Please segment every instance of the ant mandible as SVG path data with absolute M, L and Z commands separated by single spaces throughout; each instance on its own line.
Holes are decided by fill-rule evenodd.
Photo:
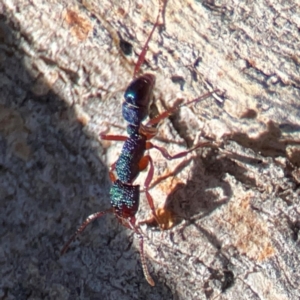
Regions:
M 148 73 L 137 77 L 137 75 L 144 60 L 148 49 L 148 45 L 156 28 L 159 24 L 159 18 L 162 12 L 161 6 L 155 23 L 142 49 L 135 67 L 132 81 L 127 88 L 124 95 L 125 100 L 122 105 L 122 114 L 124 119 L 128 122 L 127 129 L 128 136 L 99 134 L 102 140 L 123 141 L 124 143 L 120 156 L 115 163 L 111 166 L 109 174 L 112 184 L 110 191 L 111 208 L 107 210 L 94 213 L 89 216 L 81 225 L 63 247 L 60 254 L 64 254 L 73 240 L 94 220 L 99 218 L 108 213 L 113 213 L 124 226 L 131 229 L 138 234 L 140 241 L 140 251 L 141 263 L 145 278 L 151 286 L 155 285 L 154 281 L 150 275 L 147 266 L 143 248 L 143 235 L 140 230 L 139 224 L 136 224 L 136 220 L 135 216 L 139 206 L 140 186 L 133 183 L 141 171 L 146 169 L 149 164 L 149 170 L 144 183 L 144 191 L 154 218 L 159 225 L 161 219 L 156 215 L 153 199 L 149 191 L 154 172 L 154 167 L 153 162 L 150 156 L 144 154 L 148 150 L 154 148 L 161 152 L 164 157 L 169 160 L 180 158 L 185 156 L 190 152 L 200 147 L 216 147 L 211 142 L 205 141 L 198 144 L 191 149 L 179 153 L 175 155 L 170 155 L 165 148 L 154 145 L 149 140 L 156 135 L 157 130 L 154 126 L 177 110 L 181 107 L 195 103 L 210 96 L 213 92 L 206 93 L 200 97 L 178 106 L 169 109 L 154 118 L 149 120 L 146 124 L 142 124 L 143 120 L 148 116 L 152 92 L 155 82 L 155 76 Z

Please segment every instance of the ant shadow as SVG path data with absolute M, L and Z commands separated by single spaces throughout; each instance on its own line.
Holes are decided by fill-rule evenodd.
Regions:
M 198 221 L 210 216 L 214 212 L 229 202 L 233 194 L 230 184 L 224 179 L 228 174 L 235 178 L 235 180 L 243 184 L 247 188 L 251 189 L 256 187 L 256 183 L 255 179 L 248 176 L 247 164 L 257 165 L 263 167 L 268 165 L 262 159 L 250 157 L 233 153 L 222 153 L 222 149 L 206 148 L 199 148 L 197 156 L 192 158 L 194 165 L 190 173 L 190 176 L 186 184 L 178 184 L 168 196 L 165 203 L 164 210 L 174 212 L 176 220 L 176 225 L 180 224 L 184 219 L 184 226 L 180 226 L 177 233 L 181 236 L 182 240 L 187 240 L 184 230 L 189 226 L 194 226 L 199 232 L 216 250 L 216 254 L 223 268 L 218 270 L 202 262 L 207 268 L 211 275 L 209 280 L 219 280 L 221 292 L 224 292 L 234 284 L 234 274 L 230 269 L 231 262 L 222 251 L 222 242 L 211 232 L 200 225 Z M 172 175 L 175 176 L 189 163 L 189 159 L 178 166 Z M 209 289 L 208 281 L 203 286 L 203 291 L 209 296 L 214 292 Z M 152 184 L 155 185 L 166 178 L 161 178 Z
M 232 271 L 228 270 L 230 263 L 226 257 L 221 252 L 222 245 L 215 235 L 199 225 L 197 221 L 207 217 L 222 206 L 227 204 L 233 194 L 229 183 L 223 180 L 226 173 L 235 172 L 240 174 L 241 181 L 247 178 L 242 174 L 246 171 L 234 162 L 225 156 L 218 155 L 218 149 L 203 148 L 203 150 L 197 150 L 198 155 L 192 158 L 194 163 L 189 180 L 186 184 L 178 184 L 168 196 L 165 203 L 164 209 L 173 213 L 175 217 L 174 226 L 179 225 L 177 233 L 184 242 L 188 240 L 184 232 L 188 226 L 195 226 L 200 233 L 205 237 L 207 241 L 213 245 L 217 250 L 218 255 L 224 267 L 219 270 L 201 262 L 207 269 L 210 273 L 209 278 L 204 283 L 202 287 L 198 286 L 208 298 L 214 293 L 208 281 L 214 281 L 216 280 L 220 282 L 221 290 L 223 292 L 234 284 L 234 275 Z M 189 162 L 189 158 L 176 168 L 172 175 L 176 176 Z M 216 188 L 222 191 L 222 197 L 212 192 Z M 166 178 L 161 178 L 152 185 L 156 185 Z M 179 241 L 176 247 L 184 251 Z M 184 219 L 184 226 L 179 226 Z M 179 299 L 180 291 L 177 291 Z M 175 233 L 171 232 L 171 236 Z
M 278 124 L 271 120 L 267 124 L 267 130 L 260 135 L 256 138 L 249 138 L 246 134 L 242 133 L 235 133 L 229 136 L 225 137 L 226 138 L 233 141 L 246 148 L 252 149 L 254 153 L 259 153 L 263 157 L 270 157 L 274 159 L 278 157 L 283 157 L 287 158 L 287 165 L 285 169 L 285 176 L 291 180 L 295 185 L 295 189 L 300 187 L 300 183 L 293 173 L 296 169 L 300 167 L 300 148 L 299 150 L 300 141 L 290 138 L 284 137 L 282 133 L 291 134 L 295 132 L 299 132 L 300 128 L 299 126 L 294 124 L 288 123 L 282 124 Z M 287 146 L 295 146 L 292 151 L 287 152 Z
M 292 177 L 292 172 L 300 165 L 300 154 L 296 147 L 292 155 L 287 156 L 286 146 L 297 146 L 300 142 L 282 137 L 282 131 L 294 131 L 300 129 L 290 124 L 277 125 L 275 122 L 270 121 L 267 125 L 267 130 L 258 137 L 254 139 L 250 138 L 245 134 L 236 133 L 229 136 L 224 137 L 224 144 L 227 141 L 234 142 L 258 155 L 250 156 L 227 152 L 222 154 L 222 149 L 218 156 L 218 150 L 214 149 L 199 150 L 199 155 L 193 158 L 194 164 L 189 180 L 186 184 L 178 184 L 169 195 L 166 201 L 164 209 L 167 211 L 172 211 L 177 217 L 177 223 L 185 222 L 184 226 L 179 227 L 178 231 L 183 241 L 187 239 L 184 232 L 187 226 L 194 226 L 216 250 L 216 254 L 223 265 L 223 269 L 215 269 L 201 262 L 205 266 L 211 275 L 208 280 L 219 280 L 221 293 L 225 292 L 229 288 L 233 286 L 235 281 L 235 275 L 230 269 L 231 262 L 222 251 L 222 243 L 214 234 L 203 227 L 197 221 L 208 216 L 229 202 L 233 194 L 231 186 L 227 182 L 223 180 L 228 173 L 237 181 L 241 183 L 246 189 L 257 189 L 257 183 L 254 178 L 248 177 L 247 165 L 256 165 L 260 168 L 267 168 L 268 164 L 264 157 L 268 158 L 287 157 L 288 163 L 285 169 L 286 175 Z M 208 298 L 212 295 L 213 291 L 207 281 L 202 288 Z M 294 237 L 298 235 L 298 227 L 293 231 Z M 213 191 L 217 188 L 222 192 L 217 195 Z M 293 179 L 293 180 L 298 188 L 300 183 Z M 180 170 L 184 166 L 180 166 L 176 172 Z M 295 226 L 292 224 L 292 231 Z

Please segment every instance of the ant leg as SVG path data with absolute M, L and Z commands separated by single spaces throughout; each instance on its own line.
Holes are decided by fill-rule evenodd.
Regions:
M 111 182 L 115 182 L 117 179 L 114 173 L 114 171 L 116 168 L 116 162 L 112 164 L 109 171 L 109 177 L 111 181 Z
M 155 210 L 153 198 L 149 192 L 150 185 L 153 178 L 154 172 L 153 159 L 149 156 L 144 156 L 148 158 L 148 162 L 150 163 L 150 169 L 146 178 L 144 185 L 144 191 L 146 194 L 147 200 L 151 209 L 152 213 L 152 218 L 149 220 L 139 222 L 139 226 L 141 224 L 147 224 L 152 223 L 155 221 L 158 225 L 161 230 L 166 230 L 172 228 L 175 224 L 173 212 L 170 211 L 164 208 L 159 208 Z
M 118 141 L 125 141 L 129 138 L 127 136 L 117 135 L 107 135 L 103 133 L 100 133 L 100 138 L 103 140 Z
M 174 224 L 174 217 L 172 212 L 165 209 L 160 208 L 156 210 L 155 209 L 153 198 L 149 192 L 150 184 L 153 178 L 154 173 L 154 169 L 153 162 L 152 158 L 148 155 L 143 158 L 147 158 L 148 162 L 149 164 L 150 162 L 150 168 L 147 175 L 144 185 L 144 191 L 146 195 L 148 203 L 150 207 L 152 213 L 152 217 L 150 220 L 144 221 L 139 222 L 139 225 L 142 224 L 152 223 L 154 221 L 156 222 L 161 230 L 166 230 L 171 228 Z
M 154 167 L 152 158 L 148 155 L 149 156 L 145 156 L 150 164 L 150 168 L 147 175 L 146 179 L 144 183 L 144 191 L 153 216 L 155 220 L 160 227 L 162 230 L 163 228 L 161 228 L 160 223 L 159 219 L 156 213 L 153 199 L 150 193 L 149 192 L 150 184 L 153 178 L 154 172 Z
M 143 271 L 145 278 L 147 281 L 151 286 L 155 286 L 155 283 L 150 274 L 147 267 L 146 260 L 144 252 L 144 239 L 143 235 L 140 230 L 140 229 L 135 223 L 135 217 L 134 220 L 127 220 L 127 227 L 131 228 L 138 236 L 139 238 L 139 243 L 140 253 L 141 263 Z
M 207 98 L 217 91 L 218 90 L 214 90 L 214 91 L 206 93 L 203 95 L 199 97 L 185 103 L 181 104 L 178 105 L 167 110 L 163 112 L 159 115 L 152 119 L 147 122 L 146 126 L 156 125 L 157 124 L 162 120 L 166 118 L 172 114 L 177 110 L 184 106 L 187 106 L 191 104 L 196 103 Z
M 160 151 L 161 153 L 166 159 L 171 160 L 180 158 L 186 156 L 188 153 L 193 151 L 197 149 L 198 148 L 203 147 L 218 148 L 217 145 L 210 141 L 204 141 L 197 144 L 197 145 L 190 149 L 176 154 L 177 155 L 170 155 L 166 149 L 153 144 L 151 142 L 147 142 L 146 146 L 148 150 L 149 149 L 154 148 Z
M 149 156 L 143 156 L 139 162 L 139 170 L 140 172 L 146 169 L 148 165 L 149 161 Z
M 148 45 L 150 41 L 155 30 L 159 23 L 159 19 L 161 12 L 162 14 L 162 8 L 160 4 L 159 10 L 156 21 L 146 41 L 140 54 L 138 58 L 138 60 L 135 66 L 133 77 L 135 78 L 136 77 L 138 72 L 139 72 L 141 66 L 145 59 L 146 54 L 148 49 Z
M 112 213 L 114 211 L 111 209 L 107 209 L 109 210 L 97 212 L 88 216 L 86 219 L 80 226 L 73 235 L 67 242 L 62 249 L 60 253 L 62 255 L 66 252 L 69 247 L 71 243 L 78 235 L 82 233 L 89 224 L 96 219 L 97 219 L 108 213 Z
M 153 138 L 155 136 L 156 136 L 158 131 L 157 128 L 148 126 L 146 125 L 140 124 L 139 133 L 145 136 L 146 136 L 147 140 L 149 140 Z
M 141 263 L 144 275 L 147 281 L 151 286 L 155 286 L 155 283 L 150 274 L 148 270 L 144 253 L 144 239 L 142 235 L 142 234 L 139 233 L 139 241 L 140 253 Z
M 152 180 L 153 179 L 154 169 L 152 158 L 149 155 L 145 157 L 149 158 L 148 159 L 149 164 L 150 162 L 150 168 L 147 175 L 146 179 L 144 183 L 144 191 L 146 194 L 147 200 L 151 209 L 153 215 L 156 219 L 158 221 L 156 217 L 155 209 L 153 199 L 150 193 L 149 192 L 149 187 Z
M 100 133 L 99 135 L 102 140 L 120 141 L 126 141 L 128 137 L 120 135 L 109 135 L 105 134 L 110 130 L 108 129 L 106 129 L 106 130 Z

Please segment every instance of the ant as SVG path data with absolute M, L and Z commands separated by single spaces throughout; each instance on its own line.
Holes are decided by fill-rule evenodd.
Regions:
M 111 208 L 107 210 L 94 213 L 87 217 L 87 218 L 67 242 L 60 253 L 64 254 L 73 240 L 94 220 L 99 218 L 108 213 L 113 213 L 122 225 L 134 231 L 139 237 L 141 263 L 145 278 L 151 286 L 155 285 L 154 281 L 150 275 L 147 266 L 143 248 L 143 235 L 140 229 L 140 223 L 136 224 L 136 220 L 135 216 L 139 206 L 140 186 L 133 184 L 140 172 L 145 170 L 149 164 L 149 170 L 144 183 L 144 190 L 148 202 L 152 212 L 153 217 L 162 230 L 167 228 L 161 224 L 160 219 L 163 223 L 163 217 L 158 213 L 158 217 L 155 209 L 153 199 L 149 191 L 154 172 L 153 160 L 150 155 L 145 155 L 145 151 L 154 148 L 161 152 L 164 157 L 169 160 L 180 158 L 185 156 L 190 152 L 200 147 L 216 147 L 211 142 L 207 141 L 198 144 L 189 150 L 181 152 L 175 155 L 170 155 L 166 149 L 152 144 L 149 140 L 155 136 L 157 132 L 155 126 L 162 120 L 166 118 L 181 107 L 195 103 L 212 95 L 215 91 L 207 93 L 196 99 L 169 109 L 154 118 L 149 120 L 145 125 L 141 122 L 148 116 L 152 93 L 155 82 L 155 76 L 148 73 L 137 77 L 137 75 L 144 60 L 148 49 L 148 45 L 156 28 L 159 24 L 159 17 L 162 12 L 161 6 L 156 21 L 151 31 L 139 56 L 134 70 L 133 79 L 127 88 L 124 95 L 125 100 L 122 105 L 122 114 L 124 119 L 128 122 L 127 129 L 128 136 L 99 134 L 102 140 L 120 141 L 125 142 L 120 155 L 116 162 L 111 166 L 109 174 L 112 184 L 110 191 Z

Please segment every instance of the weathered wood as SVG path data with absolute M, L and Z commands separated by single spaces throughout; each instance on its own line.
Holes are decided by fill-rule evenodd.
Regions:
M 218 93 L 192 108 L 183 108 L 160 126 L 156 143 L 175 153 L 189 146 L 201 136 L 220 143 L 220 150 L 204 149 L 191 154 L 182 160 L 167 162 L 154 150 L 150 151 L 155 163 L 155 178 L 151 192 L 159 208 L 165 204 L 177 213 L 180 222 L 170 230 L 162 233 L 144 226 L 148 262 L 157 286 L 152 289 L 143 278 L 133 233 L 119 225 L 113 216 L 105 216 L 88 229 L 64 257 L 59 257 L 59 251 L 79 223 L 90 213 L 109 207 L 107 167 L 114 162 L 122 144 L 101 142 L 98 134 L 109 127 L 111 133 L 124 134 L 125 124 L 121 116 L 123 93 L 133 74 L 134 64 L 158 14 L 158 1 L 88 1 L 62 0 L 45 1 L 3 0 L 0 4 L 0 154 L 0 238 L 0 298 L 11 299 L 193 299 L 299 299 L 300 265 L 298 232 L 300 228 L 299 205 L 299 144 L 300 112 L 299 108 L 300 6 L 293 1 L 177 1 L 166 1 L 162 24 L 150 43 L 145 70 L 158 76 L 154 96 L 159 110 L 174 105 L 178 99 L 192 99 L 210 90 L 219 89 Z M 120 37 L 133 45 L 133 55 L 123 55 L 119 43 Z M 144 200 L 138 218 L 149 218 L 149 208 Z

